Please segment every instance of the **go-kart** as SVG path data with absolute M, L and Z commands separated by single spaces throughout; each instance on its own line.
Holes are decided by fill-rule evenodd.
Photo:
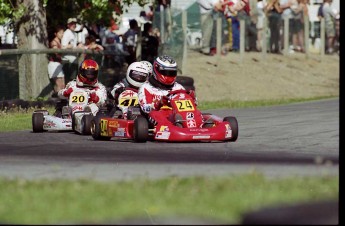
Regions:
M 148 140 L 180 142 L 211 141 L 228 141 L 233 142 L 237 140 L 238 136 L 238 125 L 236 117 L 230 116 L 223 118 L 207 113 L 202 113 L 197 108 L 193 97 L 191 97 L 187 91 L 183 90 L 171 91 L 167 97 L 169 101 L 158 110 L 152 110 L 147 117 L 140 114 L 136 114 L 130 119 L 118 119 L 102 117 L 95 117 L 91 124 L 91 133 L 94 139 L 99 140 L 108 140 L 112 137 L 120 137 L 132 139 L 136 142 L 145 142 Z
M 113 137 L 119 138 L 132 139 L 132 134 L 134 119 L 139 115 L 141 115 L 140 107 L 138 104 L 138 95 L 137 90 L 131 88 L 127 88 L 118 96 L 118 104 L 114 107 L 117 109 L 114 114 L 110 115 L 110 116 L 103 111 L 99 111 L 91 121 L 91 133 L 92 137 L 96 140 L 109 140 Z
M 56 131 L 74 131 L 81 134 L 85 135 L 90 134 L 91 121 L 93 117 L 97 113 L 99 109 L 97 105 L 93 103 L 88 103 L 89 96 L 89 92 L 85 90 L 81 89 L 75 89 L 70 95 L 69 99 L 68 106 L 63 106 L 62 111 L 61 117 L 50 115 L 47 110 L 37 110 L 33 112 L 32 117 L 32 124 L 33 132 Z

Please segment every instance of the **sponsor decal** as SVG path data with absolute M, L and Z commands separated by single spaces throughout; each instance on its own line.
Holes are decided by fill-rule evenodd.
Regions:
M 187 120 L 187 126 L 188 128 L 192 128 L 196 127 L 196 121 L 193 119 L 189 120 Z
M 45 126 L 48 127 L 52 128 L 50 127 L 56 127 L 56 125 L 53 121 L 49 121 L 49 120 L 45 122 Z
M 118 131 L 114 133 L 114 136 L 119 137 L 124 137 L 125 135 L 124 131 Z
M 161 131 L 157 132 L 155 138 L 158 139 L 163 139 L 168 140 L 170 136 L 170 132 L 159 132 Z
M 208 139 L 211 137 L 208 135 L 196 135 L 191 138 L 195 139 Z
M 119 125 L 117 121 L 109 121 L 108 127 L 109 126 L 110 127 L 117 128 Z
M 186 118 L 189 119 L 194 119 L 194 113 L 192 112 L 187 112 L 187 114 Z
M 71 123 L 72 120 L 68 119 L 69 120 L 63 120 L 62 123 Z
M 225 134 L 225 138 L 231 138 L 232 136 L 232 131 L 229 125 L 227 123 L 225 126 L 226 130 Z
M 161 126 L 159 131 L 164 132 L 162 131 L 168 132 L 169 131 L 169 127 L 167 126 Z
M 72 112 L 78 111 L 82 111 L 83 109 L 83 107 L 81 106 L 75 106 L 72 108 Z
M 193 132 L 205 132 L 209 130 L 210 129 L 204 128 L 194 128 L 196 129 L 191 128 L 190 131 Z

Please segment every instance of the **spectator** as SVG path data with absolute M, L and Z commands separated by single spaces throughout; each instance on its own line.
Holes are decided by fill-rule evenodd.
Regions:
M 112 19 L 110 22 L 110 26 L 108 26 L 107 30 L 106 28 L 103 35 L 102 36 L 102 46 L 104 46 L 105 50 L 114 52 L 115 53 L 119 53 L 118 48 L 118 43 L 120 43 L 120 37 L 115 32 L 116 29 L 117 31 L 119 27 L 118 26 L 115 22 L 116 21 Z M 120 64 L 121 66 L 122 62 L 116 55 L 105 55 L 104 58 L 106 67 L 114 67 L 116 63 Z
M 96 38 L 92 35 L 91 35 L 85 38 L 85 49 L 95 50 L 97 51 L 104 50 L 103 46 L 100 45 L 96 43 Z M 94 56 L 89 54 L 85 54 L 84 60 L 85 59 L 93 59 L 100 65 L 101 60 L 102 56 L 103 55 L 94 55 Z
M 154 60 L 158 55 L 158 50 L 159 42 L 158 38 L 153 35 L 153 33 L 152 24 L 148 22 L 144 24 L 144 30 L 142 34 L 142 51 L 141 56 L 142 60 L 147 61 L 149 61 L 152 65 L 154 61 Z
M 199 3 L 200 13 L 200 20 L 203 42 L 202 40 L 203 45 L 201 51 L 204 54 L 210 54 L 210 46 L 213 28 L 213 17 L 212 19 L 213 10 L 215 6 L 217 0 L 197 0 L 198 5 Z
M 282 10 L 281 18 L 282 20 L 280 27 L 282 31 L 280 39 L 281 40 L 282 48 L 289 48 L 289 46 L 291 42 L 291 31 L 293 30 L 292 26 L 293 22 L 291 21 L 294 20 L 290 17 L 292 17 L 292 12 L 290 7 L 292 3 L 293 0 L 279 0 L 280 7 Z M 284 33 L 285 29 L 284 27 L 285 25 L 283 21 L 286 19 L 288 19 L 289 23 L 289 34 L 287 35 L 288 39 L 288 46 L 283 46 L 284 42 L 285 35 Z M 293 52 L 293 47 L 292 45 L 289 51 L 292 53 Z
M 304 27 L 303 8 L 303 4 L 301 0 L 292 0 L 292 3 L 290 7 L 291 9 L 292 14 L 291 27 L 292 40 L 293 50 L 296 51 L 300 52 L 304 52 L 304 32 L 303 34 Z
M 270 52 L 273 53 L 280 53 L 279 41 L 281 24 L 281 16 L 282 10 L 280 7 L 279 1 L 277 0 L 269 0 L 268 4 L 266 5 L 265 10 L 269 20 L 270 36 Z
M 77 22 L 75 31 L 77 34 L 77 42 L 79 43 L 83 43 L 81 44 L 85 45 L 85 38 L 88 37 L 89 33 L 87 29 L 84 24 L 80 24 L 78 23 Z
M 324 5 L 323 3 L 322 11 L 324 18 L 325 22 L 326 34 L 326 38 L 327 42 L 326 46 L 327 50 L 326 49 L 326 54 L 332 54 L 334 51 L 334 46 L 336 34 L 336 19 L 339 15 L 339 14 L 336 10 L 332 8 L 332 4 L 333 0 L 324 0 Z
M 65 86 L 65 76 L 63 70 L 61 55 L 57 53 L 53 54 L 50 54 L 49 58 L 48 69 L 48 74 L 51 81 L 53 82 L 54 86 L 54 92 L 53 96 L 57 95 L 58 91 L 64 88 Z M 61 40 L 64 33 L 64 28 L 60 26 L 56 26 L 54 33 L 55 37 L 53 39 L 49 44 L 49 47 L 55 49 L 61 49 Z
M 256 26 L 257 30 L 257 38 L 256 47 L 258 51 L 262 51 L 263 42 L 267 41 L 265 40 L 263 40 L 263 32 L 265 32 L 264 28 L 264 24 L 266 21 L 266 16 L 264 12 L 264 8 L 266 5 L 266 0 L 258 0 L 257 2 L 257 6 L 258 18 Z
M 61 41 L 62 49 L 69 49 L 84 48 L 83 44 L 77 42 L 77 35 L 75 31 L 76 27 L 77 19 L 75 18 L 69 18 L 67 21 L 67 29 L 65 30 Z M 71 54 L 67 54 L 62 57 L 63 63 L 63 67 L 64 73 L 66 77 L 66 81 L 68 81 L 75 78 L 77 74 L 78 66 L 78 60 L 76 55 Z
M 130 28 L 125 32 L 123 36 L 123 40 L 124 50 L 128 52 L 129 54 L 130 55 L 126 57 L 126 61 L 128 65 L 136 61 L 136 44 L 137 40 L 138 30 L 139 29 L 137 21 L 134 19 L 133 19 L 129 21 Z

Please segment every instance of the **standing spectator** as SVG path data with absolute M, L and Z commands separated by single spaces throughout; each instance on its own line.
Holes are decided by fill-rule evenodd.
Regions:
M 256 26 L 257 30 L 257 38 L 256 47 L 258 51 L 262 51 L 262 47 L 265 41 L 267 40 L 263 40 L 263 33 L 267 31 L 263 29 L 265 28 L 264 23 L 266 23 L 266 16 L 264 10 L 265 5 L 266 7 L 266 0 L 258 0 L 257 3 L 257 8 L 258 18 Z
M 120 43 L 120 37 L 114 31 L 118 29 L 118 26 L 113 19 L 110 21 L 110 25 L 106 30 L 105 28 L 104 32 L 102 36 L 102 45 L 106 50 L 114 52 L 118 52 L 117 49 L 118 51 L 117 43 Z M 121 62 L 116 62 L 117 56 L 111 55 L 105 55 L 104 58 L 106 67 L 114 67 L 116 63 L 120 63 Z
M 172 28 L 172 21 L 170 8 L 171 2 L 171 0 L 155 0 L 156 2 L 156 6 L 154 16 L 154 23 L 153 27 L 161 29 L 161 19 L 163 19 L 164 25 L 164 33 L 161 34 L 161 42 L 163 42 L 163 43 L 171 36 Z M 164 12 L 163 17 L 165 18 L 161 18 L 161 6 L 163 6 Z
M 280 53 L 280 49 L 279 45 L 280 35 L 281 21 L 281 17 L 282 9 L 280 8 L 279 1 L 277 0 L 269 0 L 268 4 L 266 5 L 265 10 L 269 20 L 270 36 L 270 52 L 273 53 Z
M 75 31 L 76 27 L 77 19 L 75 18 L 69 18 L 67 21 L 67 29 L 65 30 L 61 41 L 62 49 L 67 49 L 84 48 L 83 44 L 77 42 L 77 35 Z M 75 54 L 73 55 L 67 54 L 63 56 L 62 60 L 64 61 L 63 64 L 64 73 L 66 77 L 66 81 L 68 81 L 75 78 L 77 74 L 78 66 L 78 60 L 76 55 Z
M 130 28 L 125 32 L 123 36 L 123 40 L 124 50 L 128 52 L 129 54 L 130 55 L 126 57 L 126 61 L 128 65 L 136 61 L 136 44 L 137 40 L 138 30 L 139 29 L 137 21 L 134 19 L 133 19 L 129 21 Z
M 77 34 L 77 42 L 79 43 L 83 43 L 81 44 L 85 45 L 85 38 L 88 37 L 89 33 L 87 29 L 84 24 L 80 24 L 78 23 L 77 22 L 75 31 Z
M 290 7 L 291 9 L 292 14 L 291 27 L 292 40 L 293 50 L 296 51 L 300 52 L 304 52 L 304 35 L 303 31 L 304 27 L 303 8 L 303 4 L 301 0 L 292 0 L 292 3 Z
M 65 76 L 63 70 L 61 55 L 57 53 L 53 54 L 52 53 L 49 57 L 48 70 L 48 74 L 51 81 L 53 82 L 54 86 L 54 92 L 53 96 L 57 95 L 58 91 L 64 88 L 65 88 Z M 55 37 L 53 39 L 49 44 L 49 47 L 55 49 L 61 49 L 61 40 L 64 33 L 64 28 L 60 26 L 56 26 L 54 33 Z
M 334 45 L 336 34 L 336 19 L 339 14 L 337 11 L 332 8 L 332 4 L 333 0 L 324 0 L 324 5 L 323 3 L 322 11 L 324 18 L 325 22 L 326 34 L 327 45 L 326 46 L 327 50 L 326 51 L 327 54 L 332 54 L 334 51 Z
M 147 61 L 149 61 L 152 65 L 154 61 L 154 60 L 158 55 L 158 50 L 159 42 L 158 38 L 153 35 L 152 23 L 148 22 L 144 24 L 144 30 L 142 34 L 142 52 L 141 54 L 142 60 Z
M 96 43 L 96 38 L 92 35 L 91 35 L 85 38 L 85 49 L 87 49 L 99 51 L 104 50 L 103 46 Z M 102 60 L 102 55 L 94 55 L 85 54 L 84 60 L 85 59 L 94 59 L 100 66 L 100 64 Z
M 289 49 L 290 53 L 293 53 L 293 46 L 290 47 L 290 44 L 292 44 L 291 37 L 292 37 L 291 32 L 293 30 L 292 25 L 293 24 L 292 19 L 293 21 L 292 15 L 292 11 L 290 7 L 292 3 L 293 0 L 279 0 L 280 6 L 281 10 L 282 8 L 282 13 L 281 17 L 282 17 L 281 29 L 282 31 L 280 39 L 281 40 L 282 48 L 286 48 Z M 284 29 L 285 24 L 283 20 L 288 19 L 289 23 L 288 36 L 287 34 L 288 39 L 287 46 L 283 46 L 284 44 L 284 40 L 285 36 L 284 31 L 285 33 L 285 27 Z
M 203 44 L 201 52 L 204 54 L 209 54 L 210 52 L 210 45 L 213 27 L 213 19 L 212 17 L 213 9 L 217 0 L 197 0 L 198 5 L 199 3 L 200 13 L 200 21 L 202 34 Z

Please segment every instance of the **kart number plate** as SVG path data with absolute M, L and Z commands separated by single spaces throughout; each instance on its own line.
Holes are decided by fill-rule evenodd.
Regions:
M 88 102 L 87 95 L 86 97 L 85 93 L 75 93 L 71 95 L 70 98 L 70 104 L 77 104 L 86 103 Z
M 138 104 L 138 98 L 136 97 L 132 97 L 134 98 L 120 98 L 119 101 L 119 106 L 123 107 L 134 106 Z
M 174 101 L 177 107 L 178 111 L 193 111 L 194 109 L 194 107 L 191 101 L 189 100 L 177 100 L 175 101 Z
M 108 136 L 107 130 L 108 124 L 108 120 L 102 119 L 101 120 L 100 127 L 101 131 L 100 132 L 101 136 Z

